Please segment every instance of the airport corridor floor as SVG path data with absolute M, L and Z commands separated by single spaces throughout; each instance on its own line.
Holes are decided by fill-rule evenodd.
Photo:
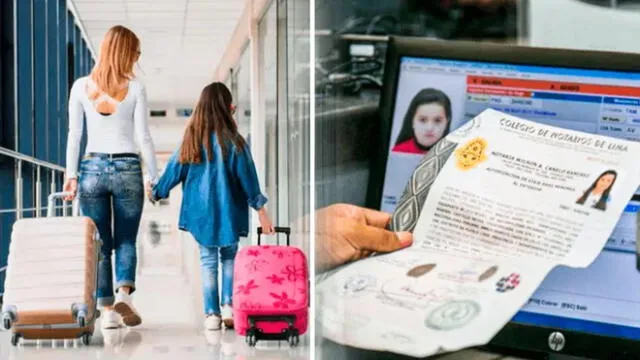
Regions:
M 142 235 L 141 248 L 139 252 L 140 268 L 134 302 L 142 317 L 144 323 L 134 328 L 102 331 L 98 322 L 91 344 L 85 347 L 80 340 L 55 341 L 43 340 L 39 342 L 22 340 L 16 348 L 10 344 L 11 332 L 0 330 L 0 360 L 54 359 L 67 360 L 81 359 L 85 360 L 94 359 L 122 360 L 137 359 L 171 360 L 180 359 L 227 359 L 232 360 L 267 359 L 307 359 L 309 350 L 307 336 L 302 337 L 299 347 L 291 349 L 286 342 L 259 342 L 255 348 L 250 348 L 245 342 L 244 337 L 238 336 L 232 331 L 205 331 L 203 327 L 203 318 L 196 308 L 193 294 L 178 263 L 174 250 L 177 241 L 181 241 L 175 236 L 165 236 L 160 242 L 152 245 Z

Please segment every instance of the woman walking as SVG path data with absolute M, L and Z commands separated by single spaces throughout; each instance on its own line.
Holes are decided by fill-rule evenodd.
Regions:
M 96 223 L 102 243 L 102 258 L 99 263 L 97 296 L 99 306 L 103 306 L 102 327 L 108 329 L 120 327 L 122 322 L 129 327 L 141 324 L 141 318 L 134 306 L 131 297 L 135 290 L 135 280 L 137 260 L 136 241 L 145 195 L 140 157 L 136 152 L 135 141 L 136 139 L 146 164 L 146 186 L 149 190 L 157 177 L 154 145 L 147 124 L 147 101 L 145 86 L 135 78 L 133 69 L 140 56 L 140 41 L 132 31 L 122 26 L 115 26 L 108 31 L 101 45 L 98 62 L 89 75 L 76 80 L 72 86 L 69 102 L 69 127 L 66 160 L 66 179 L 64 189 L 74 194 L 69 200 L 78 195 L 81 212 Z M 85 153 L 78 167 L 81 138 L 84 132 L 83 117 L 86 116 L 87 145 Z M 115 286 L 113 282 L 111 255 L 115 250 Z

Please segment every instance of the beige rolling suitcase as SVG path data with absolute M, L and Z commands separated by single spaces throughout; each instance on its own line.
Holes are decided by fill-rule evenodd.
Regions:
M 99 315 L 96 302 L 97 272 L 100 253 L 100 243 L 96 226 L 90 218 L 75 215 L 68 217 L 54 217 L 54 207 L 56 200 L 64 197 L 66 193 L 57 193 L 49 196 L 47 218 L 27 218 L 16 221 L 13 227 L 8 260 L 2 316 L 4 328 L 12 330 L 12 344 L 16 346 L 20 339 L 70 339 L 81 338 L 85 345 L 89 345 L 95 326 L 95 322 Z

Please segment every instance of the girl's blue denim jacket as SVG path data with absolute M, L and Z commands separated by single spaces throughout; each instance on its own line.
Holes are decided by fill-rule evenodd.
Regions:
M 226 158 L 223 158 L 221 148 L 214 133 L 211 138 L 213 161 L 204 160 L 198 164 L 182 164 L 178 162 L 179 148 L 171 157 L 161 177 L 153 189 L 151 197 L 155 200 L 167 198 L 170 192 L 177 184 L 182 183 L 183 195 L 178 225 L 180 229 L 191 233 L 199 244 L 208 247 L 216 246 L 221 247 L 236 244 L 239 240 L 239 236 L 248 236 L 249 207 L 258 210 L 267 203 L 267 199 L 261 192 L 255 166 L 248 146 L 245 145 L 241 152 L 229 141 Z M 201 158 L 208 159 L 203 147 Z

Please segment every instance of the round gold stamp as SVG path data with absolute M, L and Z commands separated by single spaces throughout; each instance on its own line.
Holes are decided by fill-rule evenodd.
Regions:
M 455 151 L 456 160 L 456 166 L 461 170 L 469 170 L 473 168 L 487 159 L 485 152 L 487 147 L 487 141 L 480 137 L 478 137 L 471 140 L 461 147 Z

